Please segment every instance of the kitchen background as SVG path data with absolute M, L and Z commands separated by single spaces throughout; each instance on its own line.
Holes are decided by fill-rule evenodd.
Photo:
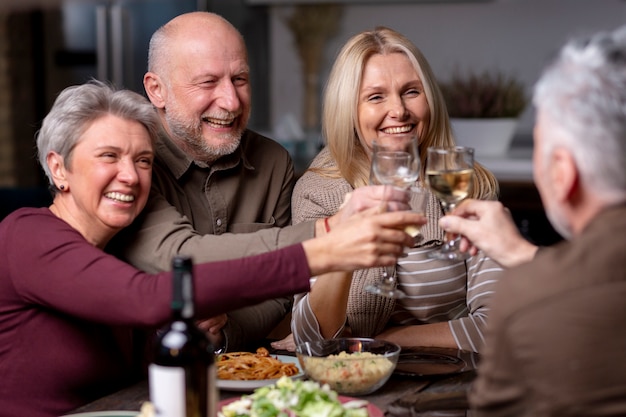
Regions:
M 570 36 L 602 29 L 612 29 L 626 22 L 626 0 L 344 0 L 331 4 L 317 0 L 3 0 L 0 6 L 0 189 L 40 188 L 46 184 L 34 158 L 34 133 L 60 90 L 69 85 L 83 82 L 92 77 L 111 80 L 117 84 L 144 93 L 141 81 L 145 70 L 148 40 L 154 30 L 177 14 L 193 10 L 211 10 L 223 15 L 244 34 L 250 54 L 253 89 L 253 112 L 250 126 L 279 140 L 296 156 L 302 168 L 320 146 L 318 104 L 305 109 L 305 79 L 314 80 L 309 86 L 314 100 L 318 99 L 335 55 L 342 44 L 354 33 L 380 25 L 392 27 L 408 36 L 425 54 L 440 81 L 446 81 L 455 72 L 498 71 L 520 79 L 529 93 L 541 70 L 558 47 Z M 531 149 L 533 110 L 529 105 L 520 118 L 516 132 L 515 145 Z M 311 20 L 311 13 L 305 13 L 293 24 L 293 18 L 305 6 L 330 13 L 327 19 Z M 294 40 L 294 28 L 304 29 L 313 40 L 300 51 Z M 316 50 L 320 53 L 304 66 L 300 56 L 315 54 Z M 524 181 L 530 182 L 527 171 Z
M 388 26 L 405 34 L 420 48 L 429 61 L 439 81 L 447 81 L 455 71 L 499 71 L 518 78 L 524 83 L 529 94 L 541 70 L 558 47 L 570 36 L 603 29 L 610 29 L 626 23 L 626 1 L 614 0 L 496 0 L 492 1 L 369 2 L 346 1 L 336 35 L 327 42 L 320 78 L 323 84 L 337 51 L 348 38 L 357 32 L 380 25 Z M 271 79 L 270 126 L 275 126 L 291 111 L 302 120 L 303 88 L 299 61 L 290 31 L 285 22 L 290 14 L 288 8 L 273 6 L 270 10 Z M 520 139 L 530 140 L 534 114 L 529 105 L 518 122 L 517 133 Z M 272 0 L 258 0 L 259 3 L 272 3 Z M 273 0 L 280 3 L 284 0 Z

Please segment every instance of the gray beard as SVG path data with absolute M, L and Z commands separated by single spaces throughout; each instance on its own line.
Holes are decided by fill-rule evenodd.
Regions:
M 208 164 L 212 163 L 223 156 L 232 154 L 240 145 L 242 133 L 227 134 L 221 135 L 221 144 L 217 146 L 211 146 L 206 143 L 202 135 L 202 127 L 200 124 L 190 125 L 180 122 L 166 113 L 165 117 L 171 133 L 184 147 L 185 152 L 190 155 L 193 159 L 204 162 Z

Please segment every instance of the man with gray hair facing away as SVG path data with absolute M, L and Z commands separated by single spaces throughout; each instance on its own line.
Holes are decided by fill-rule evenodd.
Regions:
M 549 219 L 559 233 L 568 240 L 552 247 L 539 250 L 531 261 L 509 270 L 498 284 L 489 319 L 486 346 L 479 368 L 478 377 L 469 394 L 474 416 L 626 416 L 626 178 L 626 25 L 612 32 L 603 32 L 584 39 L 572 40 L 563 47 L 555 61 L 547 67 L 535 87 L 533 100 L 537 113 L 534 135 L 534 178 Z

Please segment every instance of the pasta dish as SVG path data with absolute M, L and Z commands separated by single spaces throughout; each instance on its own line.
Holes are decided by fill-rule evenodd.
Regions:
M 246 352 L 232 352 L 219 355 L 217 362 L 217 375 L 219 379 L 226 380 L 254 380 L 277 379 L 283 376 L 292 376 L 299 373 L 298 367 L 293 363 L 285 363 L 271 356 L 266 348 L 258 348 L 256 353 Z

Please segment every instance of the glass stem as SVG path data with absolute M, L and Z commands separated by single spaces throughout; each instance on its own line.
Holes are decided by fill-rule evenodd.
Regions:
M 457 250 L 457 246 L 461 239 L 461 235 L 457 234 L 450 238 L 446 236 L 445 241 L 441 251 L 448 252 L 453 252 Z M 442 202 L 443 211 L 446 215 L 452 212 L 457 205 L 453 203 L 448 203 Z
M 383 280 L 384 284 L 391 287 L 395 285 L 394 284 L 396 280 L 396 265 L 394 264 L 394 265 L 389 267 L 385 267 L 383 275 Z
M 444 246 L 444 250 L 449 251 L 456 251 L 458 248 L 458 243 L 459 243 L 461 239 L 461 235 L 455 235 L 454 238 L 447 241 Z

